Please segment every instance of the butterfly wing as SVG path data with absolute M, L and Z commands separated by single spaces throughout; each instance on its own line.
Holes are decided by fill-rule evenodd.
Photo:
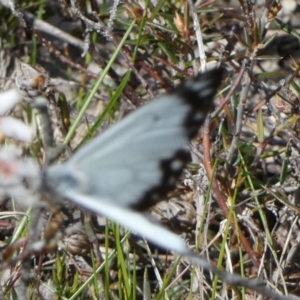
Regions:
M 180 237 L 159 225 L 152 222 L 145 216 L 140 213 L 120 206 L 116 206 L 108 201 L 103 201 L 99 202 L 97 199 L 69 190 L 66 194 L 66 196 L 79 206 L 83 206 L 89 210 L 100 215 L 104 215 L 111 220 L 142 236 L 146 239 L 163 248 L 168 249 L 182 255 L 186 255 L 190 252 L 183 240 Z
M 69 189 L 74 190 L 81 194 L 104 201 L 108 200 L 119 206 L 142 210 L 149 207 L 174 187 L 176 182 L 189 158 L 188 153 L 182 149 L 196 134 L 203 123 L 212 104 L 212 100 L 221 79 L 221 70 L 213 70 L 186 82 L 173 93 L 152 101 L 127 117 L 101 135 L 97 137 L 82 148 L 76 153 L 64 164 L 52 167 L 46 171 L 45 183 L 63 196 Z

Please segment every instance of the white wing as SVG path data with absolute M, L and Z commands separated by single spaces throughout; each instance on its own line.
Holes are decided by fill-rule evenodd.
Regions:
M 138 209 L 145 209 L 152 205 L 175 186 L 176 182 L 190 156 L 182 149 L 196 134 L 203 123 L 207 113 L 212 104 L 213 96 L 221 79 L 221 70 L 214 70 L 198 76 L 194 79 L 188 81 L 173 93 L 152 101 L 129 116 L 90 142 L 77 152 L 64 164 L 52 167 L 46 171 L 46 178 L 44 182 L 44 188 L 56 191 L 63 197 L 69 190 L 74 190 L 83 195 L 88 195 L 101 201 L 111 201 L 116 205 Z
M 161 225 L 153 223 L 149 220 L 143 214 L 111 204 L 109 201 L 103 201 L 99 202 L 97 199 L 77 193 L 73 191 L 68 191 L 66 194 L 67 198 L 72 199 L 73 202 L 90 210 L 101 215 L 104 215 L 111 220 L 127 228 L 159 246 L 165 249 L 170 249 L 171 251 L 175 251 L 179 254 L 184 255 L 191 253 L 181 238 L 175 234 L 164 228 Z

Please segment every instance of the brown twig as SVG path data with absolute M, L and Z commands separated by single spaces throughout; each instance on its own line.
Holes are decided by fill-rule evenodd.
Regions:
M 220 189 L 219 185 L 217 181 L 213 176 L 212 164 L 211 161 L 210 152 L 211 146 L 209 130 L 210 124 L 209 122 L 206 122 L 203 129 L 203 151 L 204 155 L 203 159 L 203 163 L 207 173 L 209 180 L 212 181 L 212 189 L 214 197 L 223 213 L 226 219 L 229 214 L 229 210 L 224 196 Z M 260 262 L 256 259 L 255 254 L 248 240 L 245 236 L 240 228 L 236 225 L 235 221 L 232 219 L 230 219 L 231 225 L 234 231 L 239 237 L 242 244 L 245 250 L 251 258 L 256 268 L 259 268 Z

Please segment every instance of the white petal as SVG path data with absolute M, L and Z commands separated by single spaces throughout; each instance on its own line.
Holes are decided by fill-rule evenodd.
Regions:
M 35 199 L 34 193 L 39 185 L 40 177 L 40 171 L 38 166 L 33 159 L 20 157 L 21 151 L 13 145 L 5 146 L 0 149 L 0 200 L 2 195 L 8 195 L 12 197 L 21 204 L 25 207 L 32 204 Z
M 1 117 L 0 120 L 0 131 L 6 136 L 20 141 L 27 142 L 31 142 L 33 138 L 33 132 L 32 128 L 26 125 L 22 122 L 13 118 L 9 117 Z
M 21 95 L 16 89 L 11 89 L 13 90 L 9 90 L 2 93 L 0 93 L 0 115 L 3 115 L 11 109 L 19 102 L 22 100 L 22 96 Z

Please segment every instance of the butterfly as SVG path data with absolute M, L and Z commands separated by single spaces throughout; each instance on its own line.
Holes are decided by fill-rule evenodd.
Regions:
M 44 170 L 41 187 L 41 191 L 47 194 L 54 194 L 59 198 L 66 198 L 80 206 L 93 212 L 104 216 L 129 229 L 164 248 L 168 248 L 170 244 L 169 239 L 174 240 L 172 250 L 182 253 L 186 251 L 186 246 L 180 238 L 157 224 L 150 221 L 142 212 L 163 198 L 175 185 L 189 159 L 189 154 L 184 148 L 198 132 L 213 104 L 213 98 L 222 78 L 222 72 L 218 70 L 213 70 L 187 81 L 173 92 L 152 101 L 128 116 L 105 132 L 88 143 L 80 149 L 67 161 Z

